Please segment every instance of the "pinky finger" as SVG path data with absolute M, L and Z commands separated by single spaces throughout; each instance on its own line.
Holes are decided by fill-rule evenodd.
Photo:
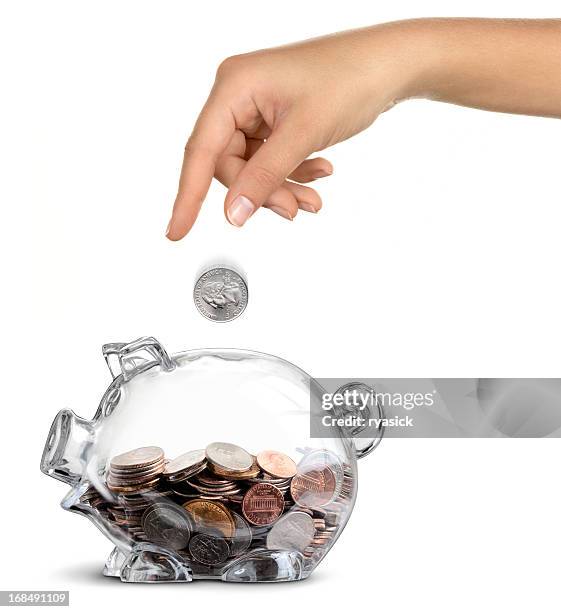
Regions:
M 333 173 L 333 165 L 326 159 L 320 157 L 318 158 L 308 159 L 304 161 L 290 174 L 288 178 L 294 181 L 301 183 L 311 182 L 315 180 L 329 176 Z
M 288 181 L 286 181 L 284 185 L 293 195 L 298 203 L 299 208 L 307 212 L 316 213 L 322 208 L 322 200 L 318 193 L 312 188 Z

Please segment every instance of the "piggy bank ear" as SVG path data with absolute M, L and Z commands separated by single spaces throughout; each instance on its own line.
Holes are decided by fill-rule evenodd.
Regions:
M 345 401 L 340 408 L 342 416 L 350 416 L 355 421 L 358 416 L 370 424 L 346 428 L 346 433 L 353 443 L 357 459 L 361 459 L 371 453 L 379 444 L 383 437 L 385 428 L 383 421 L 385 417 L 383 408 L 374 389 L 361 382 L 350 382 L 338 388 L 336 394 Z
M 124 382 L 128 381 L 138 374 L 144 371 L 158 365 L 165 371 L 170 371 L 174 369 L 174 364 L 167 352 L 159 342 L 154 337 L 142 337 L 130 343 L 111 343 L 103 345 L 102 352 L 111 373 L 114 379 L 122 374 Z

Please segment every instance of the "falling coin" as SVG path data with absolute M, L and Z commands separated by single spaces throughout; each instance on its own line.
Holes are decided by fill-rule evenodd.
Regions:
M 245 280 L 236 272 L 226 267 L 216 267 L 204 273 L 196 282 L 193 295 L 196 308 L 207 319 L 217 322 L 225 322 L 233 320 L 241 315 L 247 306 L 248 298 L 248 290 Z

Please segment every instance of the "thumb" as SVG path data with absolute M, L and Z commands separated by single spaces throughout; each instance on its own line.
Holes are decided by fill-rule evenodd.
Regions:
M 249 160 L 230 186 L 225 202 L 225 213 L 228 220 L 232 225 L 242 226 L 253 213 L 260 207 L 265 204 L 270 196 L 312 151 L 305 129 L 300 129 L 295 121 L 291 121 L 287 118 L 271 135 L 267 140 Z

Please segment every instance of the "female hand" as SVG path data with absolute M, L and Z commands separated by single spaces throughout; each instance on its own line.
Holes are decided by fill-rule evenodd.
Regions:
M 316 213 L 323 203 L 315 190 L 302 184 L 332 174 L 331 164 L 321 157 L 309 159 L 311 154 L 350 137 L 368 127 L 380 113 L 407 97 L 423 97 L 498 111 L 561 116 L 561 22 L 557 20 L 423 19 L 391 23 L 228 58 L 218 69 L 214 85 L 186 146 L 178 193 L 166 236 L 172 240 L 182 239 L 194 224 L 213 177 L 228 187 L 224 213 L 231 224 L 241 226 L 263 205 L 289 220 L 295 217 L 299 209 Z
M 331 164 L 324 158 L 306 159 L 313 153 L 352 136 L 369 126 L 380 112 L 404 95 L 409 73 L 406 57 L 390 44 L 396 34 L 391 27 L 381 25 L 375 35 L 370 31 L 351 32 L 278 48 L 227 58 L 218 69 L 214 86 L 186 146 L 178 193 L 167 235 L 172 240 L 180 240 L 190 229 L 197 217 L 213 176 L 229 188 L 225 201 L 225 214 L 230 223 L 240 227 L 262 205 L 283 217 L 293 220 L 299 209 L 316 213 L 323 204 L 315 189 L 301 185 L 332 174 Z M 373 52 L 373 46 L 378 46 L 378 53 Z

